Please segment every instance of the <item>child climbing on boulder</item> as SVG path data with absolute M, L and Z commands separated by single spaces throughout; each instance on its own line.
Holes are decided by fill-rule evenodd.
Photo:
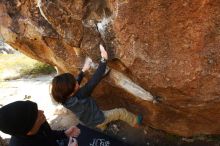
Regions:
M 126 122 L 133 127 L 137 125 L 140 125 L 142 120 L 142 116 L 140 115 L 137 116 L 123 108 L 118 108 L 106 111 L 101 111 L 94 100 L 90 97 L 96 85 L 100 82 L 104 75 L 106 70 L 108 55 L 106 51 L 102 45 L 100 45 L 101 59 L 98 67 L 92 77 L 84 86 L 80 87 L 80 84 L 84 76 L 85 71 L 89 70 L 92 61 L 86 61 L 76 80 L 72 74 L 68 73 L 61 74 L 53 78 L 51 88 L 51 94 L 53 98 L 56 102 L 61 103 L 65 107 L 75 113 L 76 115 L 82 123 L 89 127 L 95 128 L 96 127 L 102 130 L 104 130 L 109 122 L 117 120 L 121 120 Z

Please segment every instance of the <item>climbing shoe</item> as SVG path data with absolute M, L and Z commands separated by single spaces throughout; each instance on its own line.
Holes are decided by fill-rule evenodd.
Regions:
M 142 114 L 138 114 L 136 119 L 136 123 L 135 127 L 137 128 L 141 126 L 142 124 L 143 118 Z

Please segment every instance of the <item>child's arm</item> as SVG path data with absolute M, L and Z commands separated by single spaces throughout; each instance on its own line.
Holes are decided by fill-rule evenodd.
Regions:
M 80 86 L 80 84 L 84 76 L 84 72 L 82 71 L 81 70 L 79 74 L 76 79 L 76 80 Z
M 80 84 L 84 76 L 85 71 L 89 70 L 90 66 L 92 62 L 92 61 L 88 56 L 85 60 L 84 66 L 83 67 L 76 79 L 76 80 L 78 83 L 79 84 Z
M 101 55 L 102 58 L 96 71 L 90 80 L 81 88 L 79 90 L 76 94 L 77 97 L 79 98 L 88 97 L 92 92 L 96 86 L 101 80 L 105 72 L 106 68 L 106 64 L 107 64 L 106 62 L 108 58 L 108 54 L 107 53 L 102 45 L 100 45 L 100 49 Z
M 106 61 L 100 61 L 99 65 L 96 71 L 90 80 L 81 88 L 79 90 L 76 94 L 76 95 L 78 98 L 89 97 L 87 96 L 91 95 L 92 92 L 96 86 L 101 80 L 105 72 L 107 62 L 106 64 Z

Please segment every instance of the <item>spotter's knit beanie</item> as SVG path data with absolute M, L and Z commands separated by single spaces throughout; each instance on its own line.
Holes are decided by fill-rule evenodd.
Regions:
M 0 130 L 5 133 L 16 136 L 24 136 L 31 130 L 34 125 L 35 121 L 37 120 L 38 110 L 37 104 L 33 102 L 29 101 L 17 101 L 6 105 L 1 108 L 0 109 Z

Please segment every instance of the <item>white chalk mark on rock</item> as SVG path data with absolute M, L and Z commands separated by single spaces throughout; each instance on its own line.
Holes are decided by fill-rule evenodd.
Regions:
M 115 84 L 121 88 L 125 90 L 131 94 L 142 99 L 142 100 L 153 101 L 154 99 L 152 95 L 147 91 L 138 85 L 136 84 L 129 78 L 123 74 L 117 71 L 112 69 L 110 73 L 110 78 L 113 79 Z
M 117 71 L 113 69 L 111 69 L 110 75 L 110 79 L 114 82 L 116 86 L 122 89 L 123 89 L 129 93 L 135 96 L 136 97 L 141 98 L 143 100 L 149 101 L 153 101 L 154 99 L 154 98 L 151 94 L 151 93 L 147 91 L 135 83 L 129 78 L 120 72 Z M 96 63 L 92 62 L 91 64 L 91 68 L 95 69 L 99 66 Z
M 49 24 L 50 20 L 49 22 L 47 18 L 45 15 L 42 9 L 42 4 L 41 0 L 38 0 L 37 3 L 37 5 L 39 9 L 41 14 L 48 22 Z

